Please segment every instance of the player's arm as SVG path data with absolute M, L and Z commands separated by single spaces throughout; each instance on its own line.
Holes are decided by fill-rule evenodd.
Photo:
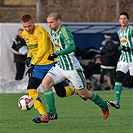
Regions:
M 72 52 L 75 52 L 76 50 L 76 49 L 73 36 L 70 32 L 71 31 L 65 30 L 67 29 L 62 28 L 62 32 L 61 36 L 60 36 L 64 43 L 65 43 L 66 47 L 63 49 L 59 51 L 56 51 L 55 55 L 56 53 L 56 56 L 68 54 Z
M 59 51 L 56 51 L 56 56 L 68 54 L 72 52 L 75 52 L 76 50 L 76 49 L 73 36 L 71 32 L 63 27 L 60 29 L 62 30 L 62 34 L 60 36 L 63 41 L 67 47 L 66 47 L 63 49 Z
M 32 56 L 32 52 L 33 51 L 29 50 L 27 56 L 28 57 L 32 58 L 33 54 Z
M 35 56 L 32 62 L 33 65 L 35 65 L 39 63 L 42 59 L 48 50 L 49 47 L 47 46 L 48 44 L 48 37 L 47 33 L 46 33 L 42 31 L 41 33 L 39 32 L 37 37 L 38 41 L 38 48 L 36 58 Z
M 25 61 L 26 66 L 29 67 L 31 64 L 31 60 L 33 56 L 32 53 L 31 49 L 30 51 L 29 49 L 26 60 Z
M 131 35 L 133 39 L 133 28 L 132 26 L 132 30 Z M 131 48 L 133 51 L 133 41 L 132 44 Z
M 55 52 L 56 56 L 68 54 L 72 52 L 75 52 L 76 49 L 74 44 L 70 44 L 66 46 L 68 47 L 62 50 L 58 51 L 56 51 L 56 54 Z
M 73 35 L 70 33 L 71 32 L 62 27 L 61 31 L 62 29 L 62 34 L 60 36 L 61 40 L 64 42 L 65 46 L 66 47 L 59 50 L 60 51 L 57 50 L 55 54 L 53 54 L 49 55 L 48 60 L 54 60 L 54 58 L 59 57 L 57 56 L 68 54 L 72 52 L 75 52 L 76 50 L 75 43 L 74 42 Z

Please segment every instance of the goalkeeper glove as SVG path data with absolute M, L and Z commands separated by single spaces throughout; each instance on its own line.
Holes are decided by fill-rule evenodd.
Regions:
M 30 66 L 31 58 L 32 57 L 27 57 L 25 61 L 26 66 L 29 67 Z
M 51 54 L 48 56 L 48 60 L 49 60 L 53 61 L 55 57 L 56 58 L 57 58 L 56 54 Z
M 29 78 L 30 76 L 31 78 L 32 74 L 34 74 L 34 69 L 35 65 L 31 64 L 28 69 L 25 75 L 26 76 L 27 74 Z

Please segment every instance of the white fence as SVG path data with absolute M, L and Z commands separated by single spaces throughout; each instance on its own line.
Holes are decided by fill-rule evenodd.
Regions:
M 0 23 L 0 51 L 1 49 L 0 54 L 0 76 L 2 80 L 10 80 L 14 78 L 15 74 L 14 66 L 13 61 L 13 54 L 10 50 L 12 40 L 17 34 L 17 32 L 19 28 L 23 28 L 21 23 Z M 47 29 L 48 31 L 49 29 L 48 27 L 47 24 L 38 24 L 40 25 Z
M 10 50 L 12 39 L 16 37 L 18 29 L 21 28 L 23 28 L 21 23 L 0 23 L 0 85 L 1 85 L 0 89 L 0 93 L 13 93 L 22 92 L 26 92 L 26 88 L 28 80 L 27 81 L 27 77 L 23 77 L 25 78 L 21 81 L 18 81 L 18 82 L 14 80 L 15 76 L 15 69 L 13 61 L 13 54 Z M 40 23 L 39 25 L 43 26 L 45 29 L 49 31 L 48 25 L 46 24 L 42 24 Z

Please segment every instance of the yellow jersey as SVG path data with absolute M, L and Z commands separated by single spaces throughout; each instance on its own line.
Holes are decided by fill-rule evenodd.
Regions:
M 53 61 L 47 60 L 49 55 L 53 53 L 53 50 L 55 53 L 55 49 L 54 51 L 53 48 L 52 42 L 51 42 L 49 33 L 42 27 L 38 25 L 35 25 L 34 30 L 32 34 L 28 34 L 25 29 L 22 33 L 22 37 L 25 41 L 29 49 L 29 51 L 27 57 L 31 57 L 32 58 L 33 56 L 32 64 L 35 65 L 45 65 L 53 63 Z

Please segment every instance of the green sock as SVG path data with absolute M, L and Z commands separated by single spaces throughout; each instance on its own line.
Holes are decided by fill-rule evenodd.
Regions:
M 44 95 L 46 99 L 46 104 L 48 109 L 48 113 L 49 112 L 53 114 L 56 114 L 55 99 L 54 98 L 53 91 L 51 90 L 47 91 L 46 92 L 45 90 Z
M 95 92 L 93 92 L 93 95 L 91 99 L 90 100 L 94 102 L 96 104 L 101 108 L 103 109 L 107 107 L 107 105 L 105 101 Z
M 120 103 L 120 98 L 122 87 L 122 83 L 118 82 L 116 82 L 115 85 L 114 89 L 115 97 L 117 102 Z

